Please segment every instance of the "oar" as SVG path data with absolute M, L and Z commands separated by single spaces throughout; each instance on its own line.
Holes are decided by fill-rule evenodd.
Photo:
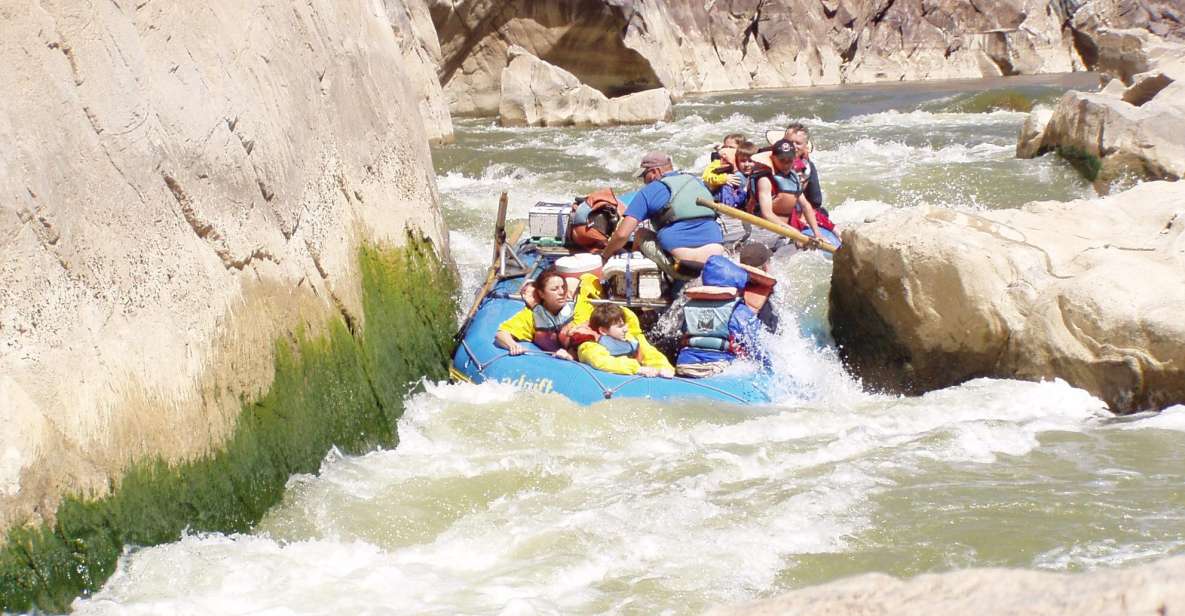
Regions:
M 508 206 L 508 194 L 503 192 L 500 198 L 495 225 L 493 260 L 489 269 L 485 282 L 477 294 L 473 304 L 467 313 L 454 339 L 458 341 L 462 339 L 472 319 L 476 313 L 483 300 L 498 281 L 503 247 L 508 243 L 512 246 L 516 244 L 525 225 L 519 224 L 514 225 L 508 237 L 506 230 L 506 217 Z
M 711 209 L 720 214 L 748 222 L 795 241 L 810 244 L 814 239 L 791 227 L 769 221 L 764 218 L 751 214 L 742 210 L 701 197 L 697 199 L 697 204 Z M 822 250 L 833 253 L 838 249 L 824 239 L 819 238 L 818 245 Z

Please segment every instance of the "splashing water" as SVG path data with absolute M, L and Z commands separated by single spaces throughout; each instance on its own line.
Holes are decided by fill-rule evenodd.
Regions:
M 284 499 L 251 535 L 190 535 L 176 543 L 129 552 L 103 591 L 74 605 L 79 614 L 578 614 L 685 614 L 871 570 L 903 575 L 976 566 L 1009 566 L 1073 571 L 1143 561 L 1185 551 L 1185 451 L 1178 445 L 1185 407 L 1125 418 L 1110 417 L 1101 402 L 1061 381 L 1039 383 L 981 379 L 912 399 L 870 392 L 844 371 L 831 341 L 827 319 L 830 261 L 819 253 L 778 252 L 771 264 L 782 328 L 771 342 L 779 384 L 774 403 L 757 409 L 694 401 L 670 406 L 639 400 L 610 400 L 583 409 L 558 396 L 518 391 L 508 385 L 429 384 L 408 399 L 397 449 L 356 457 L 329 455 L 318 475 L 292 477 Z M 489 259 L 490 224 L 500 190 L 510 190 L 512 216 L 522 217 L 535 201 L 565 201 L 599 186 L 632 187 L 635 164 L 646 150 L 667 149 L 684 166 L 703 165 L 709 147 L 728 131 L 754 134 L 808 116 L 828 203 L 840 225 L 855 225 L 891 209 L 925 204 L 962 209 L 1008 207 L 1039 198 L 1067 199 L 1090 195 L 1090 187 L 1058 159 L 1015 160 L 1011 153 L 1023 114 L 1005 111 L 975 114 L 942 111 L 984 87 L 969 84 L 821 89 L 807 93 L 763 92 L 692 98 L 677 105 L 677 120 L 657 126 L 597 129 L 503 129 L 484 119 L 459 120 L 458 143 L 435 152 L 451 244 L 470 298 Z M 1031 97 L 1050 97 L 1065 86 L 1031 83 Z

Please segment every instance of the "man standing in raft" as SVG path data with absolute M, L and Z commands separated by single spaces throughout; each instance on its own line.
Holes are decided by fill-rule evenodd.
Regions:
M 693 175 L 674 171 L 672 159 L 664 152 L 651 152 L 642 157 L 640 177 L 646 184 L 634 197 L 601 254 L 605 262 L 623 247 L 642 221 L 649 219 L 657 232 L 656 236 L 640 231 L 637 243 L 641 252 L 669 274 L 678 277 L 671 259 L 704 263 L 710 256 L 724 254 L 723 235 L 714 211 L 695 203 L 698 198 L 713 199 L 711 194 L 701 180 Z

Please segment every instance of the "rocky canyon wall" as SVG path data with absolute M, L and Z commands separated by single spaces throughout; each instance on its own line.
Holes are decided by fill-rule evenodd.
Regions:
M 497 110 L 500 78 L 513 44 L 546 61 L 564 69 L 610 97 L 664 86 L 674 94 L 735 89 L 904 80 L 941 79 L 1061 72 L 1082 68 L 1061 2 L 1054 0 L 1004 0 L 988 5 L 930 0 L 746 0 L 672 1 L 622 0 L 534 1 L 430 0 L 431 13 L 442 43 L 441 79 L 452 110 L 462 113 L 492 113 Z
M 0 609 L 45 605 L 47 580 L 86 574 L 74 587 L 100 582 L 123 542 L 151 543 L 187 527 L 241 528 L 281 489 L 288 473 L 318 462 L 329 446 L 389 442 L 405 381 L 444 367 L 451 319 L 451 277 L 428 140 L 450 138 L 451 124 L 434 72 L 437 48 L 426 5 L 400 1 L 320 0 L 290 5 L 254 1 L 0 1 L 0 343 L 0 531 L 11 531 L 0 553 Z M 147 490 L 127 510 L 99 505 L 168 475 L 189 486 L 172 497 Z M 201 474 L 174 472 L 197 461 L 218 461 Z M 199 476 L 210 482 L 210 501 L 197 500 Z M 347 423 L 360 408 L 380 413 L 356 425 Z M 228 512 L 220 523 L 197 519 L 221 508 Z M 59 508 L 70 498 L 82 503 L 60 516 Z M 300 366 L 323 363 L 316 379 Z M 412 335 L 381 337 L 406 326 Z

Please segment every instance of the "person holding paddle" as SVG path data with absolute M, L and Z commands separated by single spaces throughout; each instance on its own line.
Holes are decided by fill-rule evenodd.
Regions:
M 762 168 L 754 174 L 757 178 L 754 191 L 750 198 L 749 209 L 769 221 L 792 227 L 805 233 L 809 230 L 811 236 L 810 245 L 815 248 L 821 239 L 820 226 L 833 231 L 834 226 L 824 213 L 818 212 L 804 194 L 804 185 L 795 165 L 796 161 L 804 165 L 795 144 L 783 138 L 775 143 L 771 151 L 757 153 L 752 159 Z
M 826 215 L 828 212 L 824 206 L 818 168 L 814 161 L 810 160 L 810 155 L 813 151 L 813 143 L 811 142 L 809 129 L 802 123 L 796 122 L 788 125 L 784 131 L 776 130 L 766 131 L 766 139 L 771 146 L 778 141 L 783 139 L 790 142 L 794 145 L 797 156 L 803 163 L 803 168 L 800 174 L 803 186 L 803 194 L 815 209 Z

